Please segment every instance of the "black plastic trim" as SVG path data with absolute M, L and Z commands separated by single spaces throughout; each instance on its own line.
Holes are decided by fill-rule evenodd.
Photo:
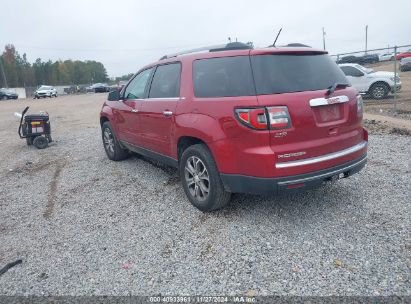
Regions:
M 137 146 L 122 140 L 120 140 L 121 145 L 125 147 L 127 149 L 131 151 L 142 155 L 147 157 L 158 161 L 162 163 L 170 166 L 176 168 L 178 168 L 178 160 L 175 159 L 157 152 L 155 152 L 151 150 Z
M 299 175 L 275 178 L 265 178 L 232 174 L 220 174 L 221 178 L 226 190 L 235 193 L 266 194 L 274 194 L 283 191 L 289 191 L 315 188 L 321 186 L 324 182 L 329 181 L 332 177 L 337 176 L 343 173 L 345 178 L 357 173 L 365 166 L 367 158 L 367 153 L 362 156 L 349 162 L 330 168 Z M 287 187 L 303 182 L 305 184 L 300 187 L 291 189 Z

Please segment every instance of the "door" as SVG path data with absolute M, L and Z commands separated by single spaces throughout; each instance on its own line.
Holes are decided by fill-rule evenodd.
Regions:
M 352 66 L 342 66 L 341 68 L 349 81 L 351 82 L 352 86 L 356 88 L 359 92 L 364 92 L 368 91 L 368 82 L 367 77 L 363 72 L 356 68 Z
M 116 118 L 117 124 L 117 136 L 121 140 L 134 145 L 140 145 L 139 138 L 140 127 L 139 112 L 143 99 L 147 96 L 148 88 L 148 84 L 153 68 L 149 68 L 136 75 L 123 91 L 122 98 L 119 102 L 119 106 L 114 110 L 113 108 L 113 113 Z
M 142 103 L 140 113 L 139 111 L 141 134 L 142 147 L 167 156 L 172 156 L 172 134 L 174 129 L 175 113 L 176 107 L 180 97 L 180 87 L 181 63 L 171 63 L 158 66 L 155 70 L 148 96 Z

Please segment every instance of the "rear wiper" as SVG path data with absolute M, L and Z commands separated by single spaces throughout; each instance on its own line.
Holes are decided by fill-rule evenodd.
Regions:
M 335 83 L 329 87 L 328 88 L 327 93 L 326 91 L 327 96 L 329 96 L 334 93 L 334 91 L 338 88 L 344 88 L 350 85 L 347 83 L 339 83 L 337 82 Z

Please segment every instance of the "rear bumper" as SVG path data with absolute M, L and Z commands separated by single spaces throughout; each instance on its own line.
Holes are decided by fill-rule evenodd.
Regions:
M 299 190 L 319 187 L 325 182 L 329 181 L 335 178 L 345 178 L 360 171 L 365 166 L 367 158 L 367 154 L 365 154 L 360 157 L 351 161 L 334 167 L 299 175 L 275 178 L 264 178 L 231 174 L 220 174 L 221 178 L 226 190 L 235 193 L 266 194 L 271 194 L 283 191 Z

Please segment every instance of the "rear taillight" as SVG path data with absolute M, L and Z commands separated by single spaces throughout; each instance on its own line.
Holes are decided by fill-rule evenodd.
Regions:
M 289 115 L 288 108 L 285 106 L 278 106 L 276 107 L 271 107 L 267 108 L 269 117 L 270 127 L 272 129 L 283 129 L 290 128 L 291 126 L 291 120 Z
M 250 128 L 259 130 L 276 129 L 285 129 L 291 127 L 291 121 L 288 110 L 287 106 L 279 106 L 275 107 L 245 108 L 235 109 L 236 118 L 243 124 Z
M 238 118 L 240 122 L 249 127 L 260 130 L 267 129 L 267 122 L 265 110 L 264 108 L 240 108 L 242 109 L 237 109 L 235 110 L 237 118 Z
M 357 116 L 361 118 L 363 117 L 363 99 L 361 95 L 357 95 Z

